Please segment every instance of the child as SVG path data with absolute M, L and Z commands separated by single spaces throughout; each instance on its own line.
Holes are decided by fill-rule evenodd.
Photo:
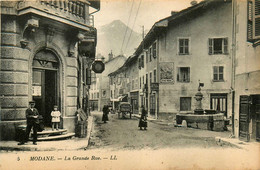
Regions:
M 52 132 L 54 129 L 55 124 L 56 126 L 56 130 L 60 129 L 59 128 L 60 117 L 61 115 L 60 111 L 58 111 L 58 107 L 56 104 L 54 107 L 54 111 L 51 112 L 52 120 Z

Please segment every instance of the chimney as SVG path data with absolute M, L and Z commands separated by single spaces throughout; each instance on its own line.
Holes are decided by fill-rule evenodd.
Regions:
M 198 1 L 194 0 L 189 3 L 193 6 L 197 4 L 197 2 Z
M 171 14 L 172 16 L 178 13 L 178 11 L 171 11 Z
M 109 55 L 109 60 L 108 58 L 109 61 L 113 59 L 113 54 L 111 49 L 111 53 L 107 54 Z

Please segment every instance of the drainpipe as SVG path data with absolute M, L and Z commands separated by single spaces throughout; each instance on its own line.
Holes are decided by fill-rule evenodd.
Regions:
M 232 134 L 234 137 L 235 133 L 235 125 L 234 127 L 235 119 L 235 86 L 235 68 L 236 50 L 236 21 L 237 5 L 236 0 L 232 0 L 232 45 L 231 58 L 232 62 L 231 81 L 231 86 L 232 104 Z

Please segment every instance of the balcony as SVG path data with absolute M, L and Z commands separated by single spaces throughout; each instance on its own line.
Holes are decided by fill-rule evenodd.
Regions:
M 18 3 L 18 7 L 17 11 L 19 16 L 25 15 L 31 13 L 41 16 L 45 17 L 74 26 L 78 27 L 82 29 L 86 29 L 86 27 L 94 27 L 94 19 L 93 15 L 89 15 L 89 9 L 90 3 L 86 2 L 88 1 L 83 2 L 79 1 L 68 1 L 55 0 L 51 1 L 23 1 Z

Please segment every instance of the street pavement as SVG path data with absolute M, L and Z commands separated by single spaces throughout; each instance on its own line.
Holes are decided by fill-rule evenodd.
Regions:
M 195 129 L 191 128 L 179 127 L 174 127 L 174 122 L 164 121 L 158 121 L 151 119 L 148 123 L 148 130 L 140 130 L 138 127 L 138 123 L 139 119 L 134 116 L 131 120 L 127 114 L 127 118 L 118 118 L 117 114 L 109 114 L 109 120 L 106 124 L 102 122 L 102 113 L 98 112 L 92 113 L 94 120 L 94 127 L 91 134 L 88 149 L 100 149 L 102 148 L 116 150 L 126 150 L 153 149 L 176 148 L 239 148 L 239 147 L 230 143 L 222 141 L 221 143 L 216 141 L 215 137 L 219 137 L 220 139 L 227 138 L 231 135 L 229 131 L 219 132 Z

